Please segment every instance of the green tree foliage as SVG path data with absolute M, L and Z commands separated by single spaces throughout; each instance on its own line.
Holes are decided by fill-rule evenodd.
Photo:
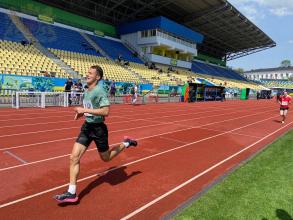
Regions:
M 290 67 L 291 65 L 291 61 L 289 60 L 284 60 L 282 61 L 280 66 L 283 67 Z

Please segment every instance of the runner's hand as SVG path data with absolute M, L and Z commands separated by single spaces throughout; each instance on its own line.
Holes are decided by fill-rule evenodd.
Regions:
M 78 107 L 77 107 L 74 109 L 76 113 L 74 120 L 78 120 L 80 118 L 84 115 L 84 108 Z
M 85 110 L 85 109 L 81 107 L 77 107 L 74 109 L 76 113 L 80 114 L 84 114 Z
M 78 120 L 80 118 L 85 114 L 82 113 L 76 113 L 74 119 L 74 120 Z

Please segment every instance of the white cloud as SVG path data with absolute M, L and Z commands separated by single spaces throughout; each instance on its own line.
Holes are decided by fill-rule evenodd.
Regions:
M 245 7 L 241 7 L 241 10 L 244 15 L 245 13 L 245 16 L 249 19 L 253 21 L 256 21 L 259 14 L 256 8 L 252 6 L 243 6 Z
M 233 5 L 250 20 L 255 23 L 258 23 L 258 21 L 264 18 L 265 18 L 266 14 L 264 10 L 261 8 L 259 4 L 256 4 L 254 0 L 230 0 L 229 2 Z
M 270 9 L 270 12 L 275 15 L 280 16 L 282 16 L 293 15 L 293 11 L 289 11 L 288 8 L 284 8 L 284 7 L 282 8 Z
M 289 40 L 288 42 L 289 44 L 293 44 L 293 40 Z
M 249 17 L 250 13 L 246 14 L 247 13 L 244 8 L 246 7 L 250 7 L 256 9 L 262 16 L 266 12 L 270 13 L 276 16 L 286 16 L 293 15 L 293 0 L 229 0 L 229 2 L 236 6 L 239 10 Z

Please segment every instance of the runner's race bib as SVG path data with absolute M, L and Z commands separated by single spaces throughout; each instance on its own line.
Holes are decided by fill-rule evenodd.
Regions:
M 83 100 L 83 104 L 84 108 L 90 109 L 94 109 L 92 104 L 90 100 Z M 88 113 L 84 113 L 85 116 L 94 116 L 92 114 Z
M 281 105 L 286 106 L 288 105 L 288 101 L 283 101 L 282 100 Z

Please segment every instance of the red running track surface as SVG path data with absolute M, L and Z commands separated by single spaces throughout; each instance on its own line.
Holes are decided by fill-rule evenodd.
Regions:
M 65 205 L 59 205 L 52 199 L 53 195 L 67 190 L 68 176 L 69 153 L 83 121 L 73 121 L 74 114 L 72 108 L 24 109 L 19 110 L 9 109 L 0 109 L 0 219 L 64 219 L 159 219 L 202 190 L 241 162 L 262 149 L 278 137 L 293 128 L 293 115 L 289 113 L 286 124 L 281 124 L 279 119 L 278 105 L 272 101 L 263 100 L 255 101 L 243 101 L 213 102 L 191 104 L 183 103 L 174 103 L 133 106 L 129 105 L 113 105 L 107 121 L 109 129 L 109 141 L 111 145 L 120 142 L 125 134 L 139 139 L 139 147 L 127 149 L 109 163 L 102 162 L 93 144 L 81 160 L 81 169 L 78 186 L 80 200 L 77 204 Z

